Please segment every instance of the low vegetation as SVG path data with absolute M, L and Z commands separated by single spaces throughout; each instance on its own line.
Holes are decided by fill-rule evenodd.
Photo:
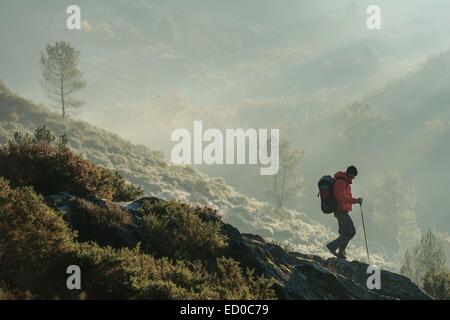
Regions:
M 272 280 L 255 276 L 251 270 L 244 270 L 236 261 L 222 254 L 228 242 L 220 228 L 220 219 L 211 209 L 196 207 L 176 201 L 146 202 L 135 215 L 112 201 L 130 201 L 142 194 L 141 189 L 125 181 L 119 173 L 93 164 L 76 154 L 67 147 L 67 140 L 62 136 L 57 140 L 45 126 L 37 129 L 34 136 L 16 134 L 14 140 L 0 146 L 0 281 L 0 299 L 68 298 L 109 299 L 268 299 L 275 298 Z M 70 265 L 78 265 L 83 273 L 82 292 L 66 290 L 66 268 Z M 67 212 L 56 211 L 49 206 L 44 197 L 62 193 L 70 196 Z
M 76 154 L 66 147 L 68 139 L 63 134 L 55 143 L 55 136 L 44 126 L 38 128 L 33 136 L 16 133 L 13 140 L 0 147 L 0 175 L 8 179 L 13 187 L 28 186 L 33 186 L 36 192 L 45 195 L 49 195 L 59 192 L 64 192 L 83 197 L 91 195 L 109 200 L 120 201 L 130 201 L 140 196 L 143 192 L 141 188 L 125 182 L 118 172 L 109 170 L 93 164 L 81 156 Z
M 162 202 L 161 201 L 153 204 L 145 203 L 142 209 L 143 218 L 141 223 L 143 232 L 143 238 L 142 245 L 144 249 L 158 256 L 174 257 L 184 259 L 206 259 L 210 257 L 215 257 L 226 244 L 226 239 L 220 232 L 220 227 L 219 220 L 215 221 L 207 218 L 202 209 L 175 201 Z
M 437 299 L 444 300 L 450 300 L 450 271 L 447 266 L 446 261 L 446 257 L 442 243 L 433 231 L 429 230 L 425 235 L 423 235 L 419 243 L 405 253 L 404 261 L 402 266 L 400 272 L 408 277 L 420 286 L 430 295 Z

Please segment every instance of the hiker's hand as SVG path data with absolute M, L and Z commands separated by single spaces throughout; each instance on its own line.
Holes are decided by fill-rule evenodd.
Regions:
M 363 198 L 358 198 L 358 202 L 361 206 L 363 202 Z

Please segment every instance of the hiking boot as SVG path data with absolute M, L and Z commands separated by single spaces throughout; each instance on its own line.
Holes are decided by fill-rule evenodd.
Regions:
M 326 246 L 332 254 L 336 257 L 338 257 L 338 255 L 336 251 L 338 249 L 334 249 L 329 245 L 331 244 L 327 244 Z
M 347 260 L 347 257 L 344 253 L 340 252 L 337 254 L 337 257 L 338 259 Z

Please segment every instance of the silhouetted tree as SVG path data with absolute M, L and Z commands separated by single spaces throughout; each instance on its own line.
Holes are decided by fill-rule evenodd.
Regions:
M 41 52 L 40 64 L 42 73 L 42 79 L 41 83 L 50 98 L 61 105 L 62 115 L 63 119 L 66 115 L 66 109 L 71 108 L 80 107 L 85 103 L 82 101 L 69 96 L 85 87 L 86 83 L 82 79 L 82 73 L 78 70 L 79 56 L 79 51 L 66 42 L 61 41 L 51 45 L 47 45 L 45 52 Z
M 287 140 L 282 140 L 279 147 L 279 169 L 277 174 L 262 177 L 263 180 L 268 183 L 269 189 L 267 192 L 268 196 L 274 201 L 277 209 L 281 209 L 287 201 L 299 198 L 302 194 L 304 189 L 303 179 L 300 173 L 300 161 L 304 152 L 302 149 L 293 149 Z M 267 144 L 270 145 L 270 140 Z

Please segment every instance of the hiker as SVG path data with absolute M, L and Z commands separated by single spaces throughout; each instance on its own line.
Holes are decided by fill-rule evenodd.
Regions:
M 345 249 L 350 241 L 356 234 L 356 230 L 349 213 L 352 209 L 352 205 L 358 203 L 361 205 L 363 200 L 361 197 L 357 199 L 352 197 L 351 186 L 353 180 L 357 175 L 357 169 L 353 166 L 349 166 L 345 172 L 339 171 L 333 176 L 336 180 L 333 187 L 334 194 L 337 204 L 337 208 L 334 215 L 338 221 L 339 230 L 338 231 L 339 237 L 335 240 L 326 245 L 327 247 L 333 255 L 340 259 L 346 259 Z

